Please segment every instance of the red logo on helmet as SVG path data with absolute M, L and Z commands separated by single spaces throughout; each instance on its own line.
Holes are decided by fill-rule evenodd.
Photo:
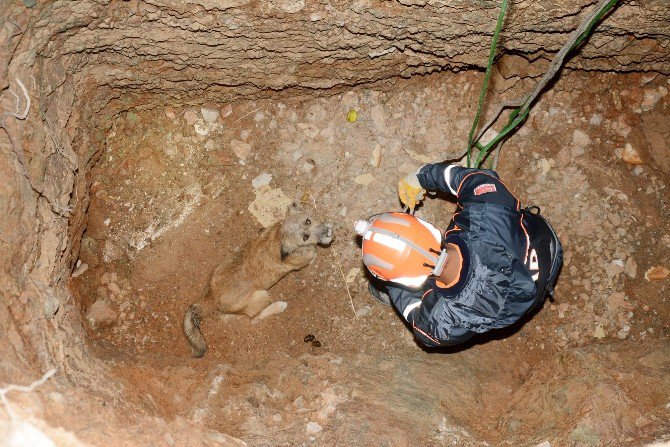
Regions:
M 497 192 L 495 184 L 486 183 L 488 184 L 484 184 L 477 186 L 474 190 L 474 194 L 478 196 L 486 193 Z

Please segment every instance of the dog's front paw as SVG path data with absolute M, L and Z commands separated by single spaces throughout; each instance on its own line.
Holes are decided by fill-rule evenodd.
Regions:
M 275 301 L 269 305 L 264 309 L 254 318 L 253 318 L 251 323 L 254 324 L 258 323 L 259 321 L 270 316 L 279 314 L 283 312 L 287 309 L 288 303 L 281 301 Z

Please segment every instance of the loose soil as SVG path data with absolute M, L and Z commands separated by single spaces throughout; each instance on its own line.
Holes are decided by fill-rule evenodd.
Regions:
M 398 177 L 428 162 L 460 157 L 473 113 L 480 77 L 471 73 L 431 75 L 322 98 L 209 105 L 221 112 L 216 122 L 205 122 L 199 108 L 187 109 L 169 105 L 159 109 L 126 111 L 119 116 L 107 138 L 105 153 L 91 173 L 94 180 L 80 260 L 88 269 L 70 283 L 84 316 L 98 299 L 108 304 L 116 317 L 107 326 L 87 327 L 92 352 L 113 369 L 122 386 L 117 397 L 165 419 L 186 418 L 244 440 L 250 445 L 444 446 L 531 445 L 550 440 L 552 446 L 638 445 L 641 440 L 670 439 L 670 366 L 668 280 L 648 282 L 643 273 L 655 265 L 670 267 L 670 223 L 668 179 L 653 156 L 653 144 L 640 129 L 651 116 L 670 116 L 669 83 L 661 76 L 568 74 L 540 101 L 522 130 L 504 146 L 499 165 L 500 176 L 525 204 L 538 204 L 561 236 L 567 255 L 554 300 L 523 325 L 486 336 L 458 349 L 422 350 L 393 309 L 376 304 L 366 293 L 367 282 L 352 227 L 354 220 L 379 212 L 399 209 L 394 187 Z M 313 265 L 287 276 L 270 290 L 273 300 L 288 301 L 288 310 L 254 325 L 245 317 L 205 320 L 202 328 L 211 348 L 203 359 L 193 359 L 180 327 L 187 306 L 204 295 L 211 272 L 281 213 L 281 203 L 296 199 L 308 203 L 317 217 L 334 223 L 337 241 L 320 251 Z M 442 197 L 427 199 L 418 215 L 446 227 L 455 205 Z M 646 164 L 633 167 L 620 159 L 626 143 L 638 150 Z M 511 94 L 525 87 L 498 81 L 497 94 Z M 273 175 L 269 185 L 251 184 L 262 173 Z M 359 113 L 355 123 L 345 119 L 352 108 Z M 310 333 L 321 345 L 303 342 Z

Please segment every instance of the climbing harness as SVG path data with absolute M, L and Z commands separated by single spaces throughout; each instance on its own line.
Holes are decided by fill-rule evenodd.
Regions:
M 565 44 L 552 60 L 547 71 L 540 80 L 534 90 L 521 99 L 505 102 L 499 106 L 495 114 L 481 129 L 474 138 L 481 114 L 484 100 L 486 95 L 496 51 L 499 34 L 502 26 L 507 8 L 508 0 L 503 0 L 492 40 L 487 66 L 474 121 L 468 137 L 467 158 L 468 167 L 480 167 L 484 159 L 515 130 L 525 121 L 534 102 L 550 81 L 554 79 L 568 54 L 582 43 L 590 36 L 594 28 L 607 13 L 617 4 L 619 0 L 600 0 L 593 13 L 584 20 L 570 36 Z M 489 142 L 483 145 L 480 141 L 484 133 L 493 125 L 504 110 L 509 108 L 513 109 L 510 114 L 506 126 Z M 496 167 L 500 149 L 498 148 L 492 167 Z M 474 149 L 479 150 L 473 164 L 473 158 Z

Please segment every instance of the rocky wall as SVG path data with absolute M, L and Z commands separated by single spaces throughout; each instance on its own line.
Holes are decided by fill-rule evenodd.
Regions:
M 28 364 L 42 370 L 56 365 L 72 378 L 72 372 L 91 370 L 91 362 L 85 358 L 79 314 L 64 284 L 76 261 L 79 239 L 85 225 L 89 169 L 96 161 L 114 114 L 134 107 L 165 103 L 189 103 L 293 93 L 318 94 L 343 87 L 444 70 L 481 69 L 486 57 L 499 2 L 407 0 L 392 1 L 218 0 L 186 1 L 17 1 L 1 4 L 0 10 L 0 108 L 3 112 L 0 136 L 0 327 L 2 335 L 0 376 L 5 382 L 23 378 Z M 664 0 L 622 2 L 568 66 L 575 69 L 594 70 L 670 72 L 670 10 Z M 512 2 L 500 49 L 541 65 L 560 47 L 594 1 Z

